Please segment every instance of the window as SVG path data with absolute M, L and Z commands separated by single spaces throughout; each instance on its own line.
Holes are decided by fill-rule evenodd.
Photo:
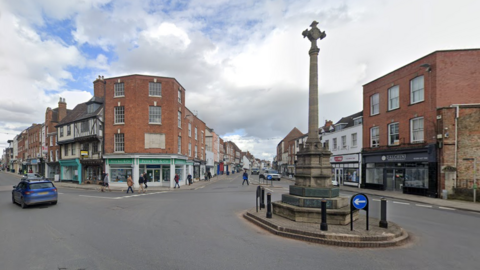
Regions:
M 389 89 L 388 90 L 388 109 L 391 110 L 399 108 L 399 86 L 397 85 L 395 86 L 394 86 Z
M 191 156 L 191 143 L 189 143 L 188 148 L 188 156 Z
M 114 86 L 114 97 L 123 97 L 124 95 L 124 83 L 115 83 Z
M 379 145 L 379 127 L 374 127 L 370 129 L 370 135 L 371 143 L 371 147 L 378 147 Z
M 189 123 L 188 126 L 188 136 L 191 137 L 191 123 Z
M 182 103 L 182 95 L 181 88 L 179 88 L 178 93 L 178 102 L 181 103 Z
M 60 132 L 60 137 L 63 137 L 64 133 L 64 127 L 63 126 L 59 128 Z
M 53 160 L 53 150 L 50 150 L 49 153 L 50 153 L 49 156 L 49 161 L 52 162 L 53 162 L 54 158 Z
M 86 121 L 82 121 L 81 124 L 81 132 L 88 132 L 89 130 L 89 123 L 87 119 Z
M 411 104 L 417 103 L 423 101 L 424 101 L 424 77 L 422 76 L 420 76 L 415 78 L 410 82 L 411 94 Z
M 182 118 L 181 120 L 182 116 L 182 113 L 180 112 L 178 112 L 178 128 L 181 128 Z
M 195 146 L 195 158 L 197 158 L 197 146 Z
M 197 140 L 197 127 L 195 127 L 195 140 Z
M 58 161 L 59 157 L 59 150 L 58 149 L 56 150 L 55 161 Z
M 203 133 L 201 133 L 200 136 L 200 143 L 203 143 Z
M 333 144 L 333 150 L 336 150 L 337 148 L 337 138 L 333 138 L 332 140 Z
M 50 146 L 53 146 L 53 136 L 50 136 L 49 141 L 50 139 Z
M 398 145 L 399 143 L 399 123 L 393 123 L 388 126 L 388 133 L 389 131 L 388 138 L 388 144 L 391 145 Z
M 370 97 L 371 109 L 371 115 L 374 115 L 379 114 L 379 93 L 375 94 Z
M 341 137 L 342 143 L 342 149 L 346 149 L 347 147 L 346 140 L 347 142 L 346 137 L 346 135 Z
M 84 151 L 89 151 L 89 144 L 88 143 L 85 143 L 81 144 L 80 148 L 81 146 L 81 149 L 79 150 Z
M 149 85 L 149 96 L 161 96 L 161 83 L 159 82 L 150 82 Z
M 178 136 L 178 154 L 181 154 L 181 136 Z
M 71 147 L 71 155 L 75 155 L 76 153 L 75 152 L 76 148 L 75 150 L 75 144 L 72 144 Z
M 124 134 L 122 133 L 118 134 L 114 134 L 114 151 L 117 152 L 124 152 Z
M 410 124 L 411 128 L 411 142 L 414 143 L 419 142 L 423 142 L 424 138 L 424 132 L 423 134 L 424 128 L 424 124 L 423 117 L 418 118 L 412 119 Z
M 149 106 L 149 123 L 157 124 L 161 124 L 161 107 L 153 106 Z
M 97 154 L 99 152 L 98 149 L 98 142 L 93 142 L 92 145 L 92 152 L 93 154 Z
M 69 125 L 65 126 L 67 127 L 67 136 L 70 136 L 71 134 L 71 126 Z
M 329 148 L 329 140 L 326 140 L 325 143 L 325 147 Z
M 114 124 L 124 124 L 124 106 L 120 106 L 118 107 L 114 107 Z
M 351 143 L 352 147 L 357 147 L 357 133 L 353 133 L 352 135 L 351 133 Z

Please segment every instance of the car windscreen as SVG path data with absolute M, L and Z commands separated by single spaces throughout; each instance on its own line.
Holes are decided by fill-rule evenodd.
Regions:
M 278 171 L 274 170 L 269 170 L 269 173 L 278 174 Z
M 54 187 L 52 183 L 44 182 L 46 183 L 34 183 L 30 184 L 30 189 L 35 190 L 37 189 L 52 188 Z

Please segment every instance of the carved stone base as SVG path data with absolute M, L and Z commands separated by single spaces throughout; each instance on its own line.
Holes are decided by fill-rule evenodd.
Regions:
M 321 208 L 321 202 L 324 198 L 319 198 L 305 197 L 288 194 L 282 194 L 282 203 L 300 207 L 315 208 Z M 327 209 L 340 209 L 349 206 L 349 198 L 345 197 L 337 197 L 333 198 L 325 198 L 326 202 Z
M 301 207 L 283 203 L 284 202 L 273 202 L 272 205 L 273 210 L 273 214 L 278 215 L 283 217 L 297 222 L 316 223 L 321 223 L 321 208 L 313 208 Z M 350 207 L 348 206 L 338 209 L 327 209 L 327 224 L 336 225 L 348 225 L 350 222 Z M 359 211 L 355 210 L 353 213 L 353 219 L 357 220 L 359 216 Z

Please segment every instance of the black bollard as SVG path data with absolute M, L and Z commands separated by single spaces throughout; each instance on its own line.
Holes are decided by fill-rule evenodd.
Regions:
M 256 192 L 256 212 L 258 212 L 258 206 L 261 194 L 261 190 L 260 186 L 258 186 Z
M 388 228 L 387 215 L 387 202 L 385 198 L 381 198 L 381 220 L 379 222 L 379 227 L 384 228 Z
M 326 200 L 322 200 L 321 203 L 321 223 L 320 227 L 321 231 L 328 231 L 327 219 L 326 206 Z
M 271 193 L 267 193 L 267 209 L 266 218 L 272 218 L 272 212 L 271 197 Z
M 261 198 L 260 205 L 260 209 L 265 208 L 265 190 L 262 186 L 261 191 Z

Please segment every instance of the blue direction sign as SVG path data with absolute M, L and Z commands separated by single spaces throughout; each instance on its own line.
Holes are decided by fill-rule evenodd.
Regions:
M 267 180 L 272 180 L 272 176 L 270 175 L 268 175 L 267 178 Z
M 354 196 L 352 200 L 353 204 L 353 205 L 355 208 L 360 210 L 365 208 L 367 206 L 368 202 L 367 198 L 362 194 L 358 194 Z

